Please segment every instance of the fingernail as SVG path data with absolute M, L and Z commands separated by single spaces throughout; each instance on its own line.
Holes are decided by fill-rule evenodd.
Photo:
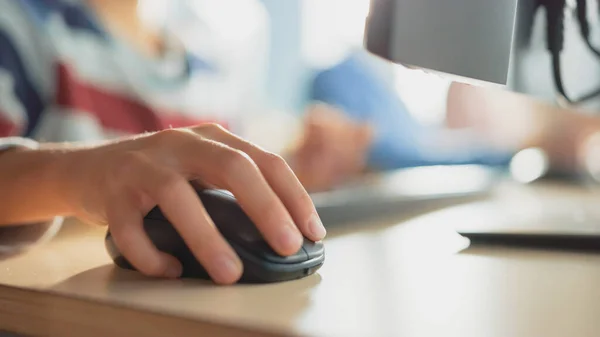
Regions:
M 234 280 L 239 277 L 239 274 L 241 270 L 241 266 L 238 260 L 228 255 L 223 255 L 216 260 L 217 274 L 216 276 L 218 282 L 224 282 L 228 283 Z
M 279 239 L 278 241 L 282 249 L 286 251 L 293 249 L 299 249 L 303 243 L 303 239 L 299 232 L 295 228 L 295 224 L 291 224 L 287 226 L 283 226 L 279 235 Z
M 322 222 L 317 214 L 314 214 L 310 217 L 308 225 L 308 229 L 312 236 L 319 239 L 323 239 L 326 235 L 326 230 Z
M 166 272 L 166 277 L 171 278 L 178 278 L 180 275 L 181 277 L 182 269 L 181 265 L 177 264 L 172 264 L 168 266 Z

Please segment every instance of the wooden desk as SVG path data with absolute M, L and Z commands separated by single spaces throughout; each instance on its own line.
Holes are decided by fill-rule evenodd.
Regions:
M 465 250 L 465 241 L 451 230 L 455 223 L 515 220 L 536 221 L 536 210 L 557 206 L 566 207 L 596 201 L 594 197 L 580 190 L 551 186 L 543 186 L 532 189 L 503 188 L 491 200 L 453 207 L 407 219 L 395 219 L 372 224 L 356 224 L 332 230 L 326 242 L 327 260 L 319 274 L 299 281 L 270 285 L 219 287 L 200 281 L 170 281 L 145 279 L 133 272 L 116 269 L 106 255 L 103 244 L 104 229 L 70 225 L 56 240 L 27 254 L 0 261 L 0 327 L 25 334 L 105 336 L 185 336 L 190 335 L 227 336 L 284 335 L 344 336 L 458 336 L 517 337 L 546 336 L 600 336 L 600 254 L 586 254 L 483 248 Z

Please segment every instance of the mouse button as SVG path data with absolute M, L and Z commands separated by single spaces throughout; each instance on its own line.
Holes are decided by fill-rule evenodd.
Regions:
M 261 241 L 256 241 L 251 244 L 244 245 L 244 248 L 261 260 L 266 261 L 271 263 L 284 264 L 291 264 L 303 262 L 308 259 L 306 252 L 302 249 L 292 255 L 286 256 L 282 256 L 275 252 L 267 242 L 263 240 L 259 240 Z
M 322 242 L 314 242 L 309 240 L 305 238 L 304 240 L 303 249 L 306 253 L 309 260 L 323 255 L 324 253 L 324 246 Z

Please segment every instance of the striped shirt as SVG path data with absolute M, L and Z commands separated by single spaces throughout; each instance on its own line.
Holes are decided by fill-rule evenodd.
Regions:
M 234 86 L 216 60 L 199 57 L 176 44 L 160 57 L 152 58 L 136 51 L 129 45 L 111 35 L 83 0 L 0 0 L 0 137 L 20 136 L 42 141 L 92 141 L 172 127 L 182 127 L 210 121 L 230 126 L 244 103 L 238 94 L 242 90 Z
M 168 39 L 170 45 L 162 56 L 153 58 L 133 49 L 130 45 L 110 34 L 84 0 L 0 0 L 0 150 L 6 145 L 35 146 L 29 139 L 41 142 L 94 142 L 121 136 L 174 127 L 183 127 L 206 122 L 215 122 L 241 133 L 241 121 L 246 120 L 239 112 L 250 110 L 259 94 L 253 80 L 260 81 L 254 74 L 263 70 L 256 63 L 251 75 L 240 74 L 240 60 L 253 62 L 262 58 L 256 40 L 245 41 L 254 48 L 242 51 L 227 49 L 227 58 L 215 51 L 183 48 L 184 41 L 174 37 Z M 57 218 L 50 222 L 28 226 L 3 227 L 0 231 L 0 253 L 25 249 L 36 243 L 52 237 L 61 226 L 62 218 Z M 259 27 L 253 37 L 263 38 Z M 235 0 L 241 3 L 251 0 Z M 214 48 L 215 43 L 206 43 Z

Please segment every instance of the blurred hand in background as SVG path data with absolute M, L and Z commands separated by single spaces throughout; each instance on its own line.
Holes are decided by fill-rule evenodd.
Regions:
M 331 189 L 358 175 L 366 170 L 368 153 L 373 137 L 373 132 L 369 125 L 354 121 L 342 112 L 330 106 L 323 104 L 311 106 L 307 112 L 303 121 L 303 129 L 299 141 L 292 151 L 286 156 L 296 174 L 305 188 L 311 192 Z

